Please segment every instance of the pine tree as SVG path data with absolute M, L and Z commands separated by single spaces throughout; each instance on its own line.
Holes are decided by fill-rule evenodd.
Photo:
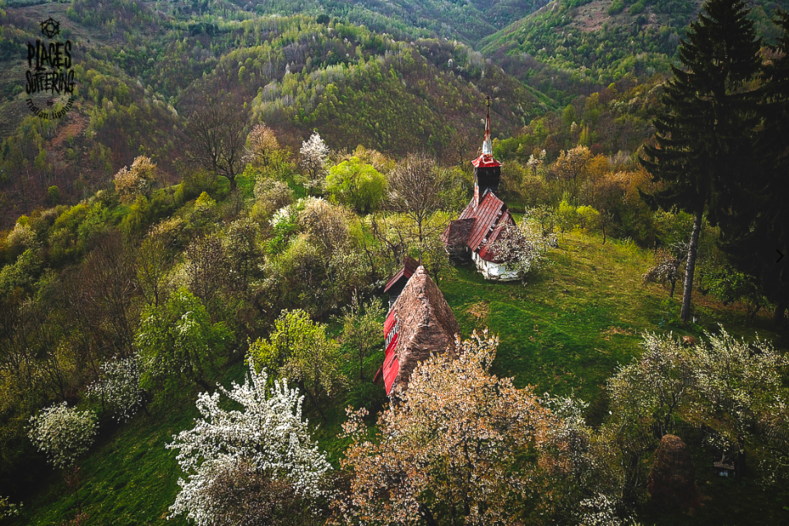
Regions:
M 721 224 L 721 246 L 731 263 L 739 270 L 755 277 L 763 294 L 775 304 L 774 321 L 779 326 L 783 321 L 785 312 L 789 304 L 789 182 L 789 140 L 789 13 L 779 11 L 775 21 L 783 34 L 773 52 L 774 60 L 766 61 L 763 70 L 763 84 L 759 94 L 760 101 L 759 110 L 764 123 L 758 135 L 751 174 L 738 182 L 737 199 L 733 201 L 729 216 Z M 777 250 L 786 256 L 780 262 Z
M 748 18 L 749 10 L 743 1 L 709 0 L 705 4 L 697 22 L 691 24 L 685 39 L 679 45 L 679 58 L 682 68 L 672 67 L 674 77 L 666 85 L 661 100 L 664 108 L 654 121 L 656 146 L 645 146 L 645 157 L 640 160 L 662 189 L 652 194 L 641 196 L 654 208 L 661 207 L 667 210 L 675 207 L 695 216 L 687 258 L 681 319 L 685 323 L 689 318 L 693 278 L 703 217 L 706 208 L 708 220 L 714 225 L 731 207 L 738 179 L 744 175 L 745 160 L 752 156 L 752 130 L 757 122 L 753 93 L 742 89 L 759 71 L 760 40 L 756 38 L 754 26 Z

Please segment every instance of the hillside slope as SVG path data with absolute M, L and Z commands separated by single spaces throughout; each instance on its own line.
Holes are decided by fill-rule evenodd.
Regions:
M 481 41 L 480 48 L 485 54 L 493 57 L 514 56 L 532 57 L 540 62 L 572 73 L 579 81 L 606 84 L 631 74 L 643 77 L 667 70 L 689 23 L 695 19 L 703 2 L 698 0 L 556 0 L 542 8 Z M 752 15 L 761 33 L 769 41 L 774 38 L 774 28 L 768 23 L 776 8 L 788 8 L 789 4 L 786 0 L 768 1 L 760 0 L 753 3 Z
M 399 41 L 354 24 L 335 21 L 321 25 L 309 16 L 259 16 L 227 3 L 213 15 L 203 15 L 177 5 L 166 13 L 152 4 L 137 4 L 129 0 L 77 0 L 69 6 L 50 4 L 7 9 L 3 17 L 0 63 L 9 74 L 0 81 L 0 179 L 1 227 L 47 201 L 47 188 L 58 186 L 62 202 L 72 202 L 109 183 L 111 176 L 141 153 L 150 156 L 163 170 L 165 182 L 178 180 L 178 162 L 183 160 L 184 129 L 195 95 L 202 91 L 225 90 L 252 107 L 251 118 L 267 122 L 281 137 L 280 141 L 295 150 L 317 128 L 332 148 L 355 148 L 359 144 L 393 154 L 423 149 L 446 159 L 475 148 L 465 143 L 465 138 L 479 136 L 486 94 L 492 97 L 496 135 L 509 136 L 554 104 L 550 99 L 527 88 L 464 44 L 434 39 Z M 44 122 L 29 113 L 24 89 L 27 43 L 40 37 L 38 23 L 48 15 L 60 18 L 62 35 L 74 42 L 75 71 L 78 82 L 75 106 L 64 118 Z

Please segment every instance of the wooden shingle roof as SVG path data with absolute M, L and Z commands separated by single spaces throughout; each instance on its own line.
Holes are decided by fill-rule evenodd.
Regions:
M 460 327 L 452 311 L 441 292 L 422 266 L 419 266 L 394 304 L 385 325 L 389 330 L 386 336 L 388 344 L 382 372 L 387 388 L 387 394 L 391 392 L 392 386 L 401 390 L 406 388 L 412 372 L 418 363 L 429 357 L 431 353 L 454 352 L 455 336 L 460 334 Z

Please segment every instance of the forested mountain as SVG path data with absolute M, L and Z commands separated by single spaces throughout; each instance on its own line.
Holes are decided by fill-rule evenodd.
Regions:
M 688 24 L 697 17 L 702 2 L 698 0 L 557 0 L 481 41 L 479 49 L 499 62 L 507 55 L 526 62 L 537 61 L 563 71 L 576 82 L 604 85 L 630 74 L 642 77 L 667 72 Z M 789 4 L 786 0 L 769 1 L 759 0 L 753 3 L 752 17 L 762 35 L 774 42 L 777 30 L 769 21 L 778 7 L 787 8 Z M 519 76 L 532 85 L 548 87 L 550 79 L 534 78 L 539 69 L 521 67 Z M 511 65 L 513 70 L 518 67 L 517 60 Z
M 0 79 L 0 131 L 3 144 L 0 154 L 0 201 L 6 222 L 48 199 L 47 187 L 57 186 L 62 200 L 83 197 L 140 154 L 149 155 L 160 167 L 165 181 L 175 180 L 176 163 L 182 160 L 185 124 L 197 95 L 209 92 L 231 97 L 250 123 L 264 120 L 278 132 L 281 142 L 295 148 L 317 128 L 333 149 L 354 148 L 359 144 L 396 154 L 422 149 L 446 158 L 458 155 L 471 131 L 480 129 L 485 94 L 493 96 L 493 113 L 498 134 L 510 135 L 552 105 L 550 100 L 533 92 L 465 44 L 436 39 L 399 40 L 335 18 L 320 24 L 312 16 L 259 16 L 229 3 L 211 7 L 212 16 L 203 11 L 205 6 L 140 4 L 127 0 L 104 2 L 77 0 L 70 5 L 49 4 L 6 10 L 0 44 L 4 71 L 12 72 Z M 25 104 L 25 46 L 39 36 L 38 24 L 46 15 L 60 17 L 63 37 L 73 40 L 77 93 L 75 106 L 62 120 L 44 121 L 30 114 Z

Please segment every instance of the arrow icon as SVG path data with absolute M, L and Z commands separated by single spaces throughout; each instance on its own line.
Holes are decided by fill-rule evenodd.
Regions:
M 779 254 L 780 256 L 778 260 L 775 262 L 778 263 L 784 256 L 777 248 L 776 250 Z

